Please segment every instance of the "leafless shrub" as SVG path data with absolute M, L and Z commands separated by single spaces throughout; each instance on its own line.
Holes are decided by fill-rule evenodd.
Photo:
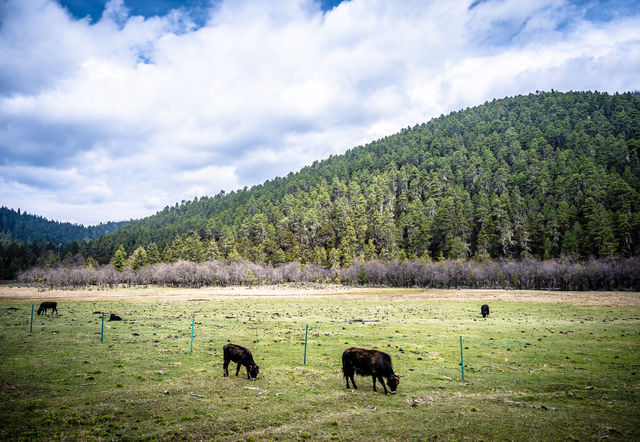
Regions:
M 275 274 L 278 282 L 283 283 L 300 281 L 302 272 L 301 269 L 301 264 L 297 262 L 290 262 L 278 266 L 275 270 Z
M 568 258 L 557 260 L 538 261 L 530 258 L 520 260 L 486 261 L 455 260 L 436 262 L 418 260 L 410 261 L 356 261 L 351 267 L 328 269 L 312 264 L 294 262 L 283 264 L 275 268 L 242 260 L 228 261 L 213 260 L 202 263 L 186 261 L 153 264 L 136 270 L 126 269 L 118 272 L 111 264 L 92 270 L 81 265 L 44 268 L 40 266 L 21 272 L 18 277 L 19 282 L 41 287 L 71 289 L 92 286 L 104 288 L 122 285 L 132 286 L 149 285 L 193 287 L 239 285 L 253 285 L 296 282 L 315 282 L 339 280 L 346 284 L 405 287 L 410 286 L 441 288 L 492 288 L 582 290 L 640 290 L 640 256 L 624 259 L 594 259 L 582 262 Z

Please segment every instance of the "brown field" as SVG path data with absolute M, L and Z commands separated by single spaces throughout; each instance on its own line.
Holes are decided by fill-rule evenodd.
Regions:
M 0 299 L 32 300 L 37 301 L 43 300 L 108 301 L 166 302 L 171 301 L 182 302 L 192 300 L 268 299 L 347 298 L 351 300 L 362 299 L 373 299 L 407 301 L 414 300 L 455 301 L 563 302 L 578 305 L 605 306 L 640 306 L 640 292 L 632 292 L 547 291 L 523 290 L 471 289 L 376 288 L 348 287 L 339 285 L 291 284 L 286 285 L 257 286 L 207 287 L 198 289 L 184 288 L 149 287 L 122 287 L 105 290 L 90 288 L 86 290 L 41 290 L 32 287 L 10 286 L 0 286 Z

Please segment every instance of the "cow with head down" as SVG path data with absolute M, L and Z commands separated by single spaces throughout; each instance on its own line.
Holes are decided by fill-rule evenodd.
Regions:
M 47 310 L 51 309 L 51 314 L 53 315 L 54 311 L 57 315 L 58 313 L 57 306 L 57 302 L 47 301 L 41 303 L 37 311 L 37 315 L 39 315 L 43 313 L 46 314 Z
M 397 388 L 401 377 L 394 373 L 390 356 L 386 353 L 377 350 L 352 347 L 345 350 L 342 356 L 342 367 L 344 376 L 346 379 L 346 388 L 350 388 L 349 379 L 350 379 L 354 389 L 358 389 L 354 379 L 354 373 L 363 376 L 372 376 L 373 380 L 373 390 L 376 391 L 376 379 L 381 383 L 386 394 L 396 394 Z M 384 381 L 385 379 L 390 391 L 388 391 Z
M 224 361 L 223 366 L 224 376 L 229 376 L 228 367 L 231 361 L 237 363 L 236 377 L 238 374 L 240 369 L 243 364 L 246 368 L 247 374 L 247 378 L 254 380 L 257 378 L 259 371 L 259 366 L 255 363 L 250 350 L 242 346 L 230 343 L 223 346 L 223 353 Z

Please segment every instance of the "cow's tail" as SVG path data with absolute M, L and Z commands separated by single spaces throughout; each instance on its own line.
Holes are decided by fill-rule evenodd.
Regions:
M 347 378 L 350 376 L 350 372 L 348 368 L 348 358 L 346 352 L 342 354 L 342 367 L 343 375 L 346 379 Z

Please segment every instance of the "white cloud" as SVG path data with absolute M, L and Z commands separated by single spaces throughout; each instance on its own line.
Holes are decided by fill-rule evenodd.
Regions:
M 539 90 L 627 90 L 640 88 L 640 15 L 599 22 L 587 22 L 581 9 L 563 0 L 489 0 L 469 8 L 471 1 L 416 1 L 351 0 L 323 15 L 313 0 L 290 0 L 274 2 L 225 0 L 213 6 L 206 26 L 195 30 L 189 18 L 176 10 L 164 17 L 130 17 L 122 0 L 111 0 L 100 22 L 74 19 L 52 0 L 10 0 L 0 5 L 3 26 L 0 30 L 0 202 L 56 219 L 86 223 L 142 217 L 181 200 L 255 184 L 343 151 L 447 112 L 497 98 Z

